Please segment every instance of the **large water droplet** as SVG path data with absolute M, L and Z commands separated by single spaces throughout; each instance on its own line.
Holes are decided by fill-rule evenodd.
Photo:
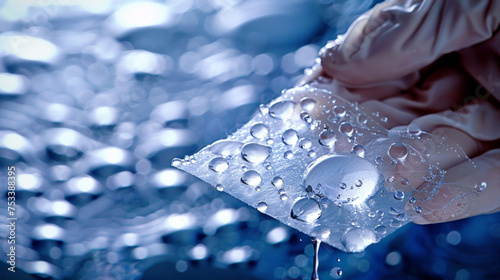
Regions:
M 295 104 L 295 102 L 289 101 L 278 101 L 270 106 L 269 111 L 269 115 L 274 118 L 279 119 L 288 119 L 292 114 L 294 110 Z
M 264 202 L 259 202 L 257 205 L 257 210 L 263 213 L 265 213 L 268 207 L 268 205 Z
M 249 170 L 244 173 L 241 178 L 241 182 L 247 185 L 256 187 L 257 186 L 261 183 L 261 177 L 259 173 L 255 171 L 251 170 Z
M 255 138 L 260 139 L 265 138 L 268 134 L 269 130 L 267 126 L 261 123 L 260 123 L 253 125 L 251 129 L 250 130 L 251 135 Z
M 283 142 L 287 145 L 291 145 L 292 146 L 296 144 L 298 140 L 298 134 L 295 130 L 291 129 L 289 129 L 284 132 L 283 131 L 282 138 Z
M 342 236 L 341 241 L 345 247 L 347 251 L 352 253 L 357 252 L 362 252 L 369 245 L 377 242 L 377 238 L 375 233 L 369 229 L 353 228 L 349 230 Z
M 328 130 L 325 130 L 321 132 L 319 136 L 319 143 L 324 146 L 326 146 L 330 148 L 333 147 L 336 141 L 336 139 L 335 135 L 332 131 Z
M 304 173 L 304 186 L 320 186 L 320 191 L 333 201 L 356 204 L 361 203 L 376 193 L 383 184 L 383 178 L 376 167 L 369 161 L 351 154 L 336 154 L 332 155 L 325 155 L 318 158 L 309 165 Z M 361 187 L 351 188 L 347 186 L 357 186 Z
M 208 149 L 212 153 L 226 157 L 226 156 L 238 154 L 241 150 L 241 147 L 244 145 L 240 142 L 228 140 L 220 140 L 202 150 Z
M 351 153 L 359 157 L 364 158 L 366 151 L 364 147 L 365 146 L 359 145 L 361 144 L 357 144 L 352 147 Z
M 326 239 L 330 236 L 331 232 L 329 228 L 325 226 L 321 225 L 320 226 L 316 226 L 311 233 L 311 236 L 320 239 Z
M 404 192 L 400 190 L 398 190 L 394 192 L 394 198 L 398 200 L 403 200 L 405 196 Z
M 339 127 L 339 131 L 341 134 L 349 137 L 352 136 L 354 130 L 352 124 L 348 122 L 342 122 Z
M 292 218 L 303 222 L 310 223 L 316 220 L 321 216 L 322 212 L 320 206 L 316 200 L 312 198 L 300 198 L 293 204 L 291 212 L 291 216 Z
M 250 143 L 248 144 L 244 145 L 241 151 L 241 155 L 243 159 L 249 162 L 254 164 L 258 164 L 263 162 L 269 157 L 271 153 L 271 149 L 270 147 L 255 143 Z
M 301 108 L 307 111 L 312 111 L 314 108 L 316 104 L 316 101 L 313 99 L 309 98 L 305 97 L 307 98 L 303 98 L 300 102 Z
M 213 158 L 209 163 L 209 167 L 211 171 L 218 172 L 218 173 L 223 172 L 227 169 L 229 165 L 227 160 L 221 157 L 215 157 L 217 158 Z
M 399 143 L 394 143 L 389 147 L 388 152 L 388 156 L 393 160 L 401 162 L 405 160 L 408 154 L 408 150 L 405 144 L 401 143 L 397 142 Z

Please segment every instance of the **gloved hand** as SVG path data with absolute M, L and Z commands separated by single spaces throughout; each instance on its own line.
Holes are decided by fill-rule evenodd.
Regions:
M 313 72 L 302 80 L 301 84 L 310 83 L 317 87 L 328 89 L 350 101 L 359 103 L 366 113 L 387 117 L 387 121 L 380 123 L 393 131 L 419 128 L 436 136 L 436 142 L 442 139 L 455 141 L 472 160 L 457 156 L 457 150 L 441 151 L 441 155 L 434 162 L 441 170 L 446 170 L 445 181 L 437 193 L 430 194 L 423 178 L 410 170 L 405 170 L 400 173 L 401 178 L 409 178 L 415 186 L 421 185 L 413 195 L 418 202 L 407 207 L 410 212 L 416 205 L 422 208 L 421 216 L 413 221 L 420 224 L 444 222 L 500 210 L 500 75 L 500 1 L 493 0 L 443 1 L 407 1 L 397 0 L 381 3 L 357 19 L 351 26 L 346 34 L 327 44 L 320 52 L 321 64 L 314 67 Z

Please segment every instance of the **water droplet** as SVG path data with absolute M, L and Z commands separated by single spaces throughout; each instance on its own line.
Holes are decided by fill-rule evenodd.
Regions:
M 292 151 L 287 151 L 284 153 L 284 157 L 287 159 L 289 159 L 293 158 L 294 155 Z
M 260 139 L 265 138 L 268 134 L 269 130 L 267 126 L 261 123 L 260 123 L 253 125 L 251 129 L 250 130 L 250 134 L 255 138 Z
M 405 160 L 408 154 L 408 150 L 405 144 L 401 143 L 393 143 L 388 150 L 388 156 L 393 160 L 401 162 Z
M 376 157 L 375 159 L 375 163 L 378 164 L 382 164 L 383 162 L 383 158 L 381 157 Z
M 215 186 L 215 187 L 217 191 L 222 192 L 224 189 L 222 184 L 218 184 L 216 185 Z
M 364 158 L 366 150 L 365 150 L 364 146 L 360 145 L 361 144 L 357 144 L 352 147 L 351 153 L 359 157 Z
M 288 119 L 292 114 L 294 110 L 295 104 L 295 102 L 289 101 L 278 101 L 270 106 L 269 111 L 269 115 L 274 118 L 279 119 Z
M 254 190 L 257 192 L 260 192 L 261 190 L 260 186 L 257 186 L 257 188 L 256 186 Z
M 209 169 L 213 171 L 219 173 L 223 172 L 228 169 L 229 165 L 227 160 L 221 157 L 215 157 L 217 158 L 213 158 L 209 163 Z
M 259 107 L 259 109 L 262 115 L 264 115 L 268 114 L 269 110 L 269 109 L 266 105 L 262 104 Z
M 346 114 L 346 110 L 344 106 L 340 105 L 336 105 L 333 107 L 333 111 L 337 118 L 338 117 L 344 117 Z
M 280 197 L 280 198 L 282 201 L 286 201 L 288 198 L 289 197 L 285 194 L 281 194 Z
M 300 102 L 301 108 L 308 111 L 312 111 L 314 108 L 316 104 L 316 101 L 313 99 L 309 98 L 305 97 L 307 98 L 303 98 Z
M 386 117 L 384 117 L 380 119 L 382 123 L 383 121 L 385 124 L 388 120 L 388 118 Z
M 325 130 L 321 132 L 319 136 L 319 143 L 324 146 L 326 146 L 330 148 L 335 144 L 336 140 L 335 134 L 331 131 L 329 130 Z
M 271 181 L 272 185 L 276 187 L 279 187 L 283 185 L 283 179 L 281 177 L 278 176 L 274 177 Z
M 369 229 L 353 228 L 344 233 L 341 239 L 341 241 L 345 247 L 347 251 L 352 253 L 361 252 L 369 245 L 377 242 L 377 237 L 375 233 Z
M 369 212 L 368 215 L 368 217 L 372 219 L 375 218 L 376 214 L 373 212 Z
M 310 148 L 312 143 L 311 142 L 309 139 L 305 138 L 304 138 L 302 139 L 301 139 L 299 143 L 299 147 L 304 149 L 308 149 Z
M 257 210 L 263 213 L 265 213 L 268 207 L 268 205 L 264 202 L 259 202 L 257 205 Z
M 422 155 L 427 158 L 430 156 L 430 151 L 426 149 L 425 148 L 422 152 Z
M 173 167 L 179 167 L 182 163 L 182 161 L 180 159 L 176 158 L 175 157 L 172 161 L 172 163 L 171 163 Z
M 387 182 L 390 183 L 394 182 L 395 178 L 394 176 L 391 176 L 387 178 Z
M 261 182 L 261 177 L 259 173 L 255 171 L 251 170 L 250 171 L 246 171 L 242 176 L 241 178 L 241 182 L 247 185 L 252 186 L 258 186 Z
M 289 129 L 282 133 L 282 140 L 286 145 L 290 145 L 292 146 L 296 144 L 298 140 L 298 134 L 295 130 L 291 129 Z
M 416 213 L 421 213 L 422 212 L 422 208 L 419 206 L 415 208 Z
M 413 204 L 416 202 L 416 198 L 414 197 L 410 197 L 409 200 L 410 203 Z
M 342 276 L 343 272 L 341 268 L 338 268 L 336 271 L 336 272 L 338 276 Z
M 307 154 L 308 157 L 313 158 L 316 156 L 316 152 L 313 150 L 309 150 Z
M 342 122 L 339 127 L 339 131 L 341 134 L 349 137 L 352 136 L 354 130 L 352 124 L 348 122 Z
M 303 222 L 310 223 L 316 220 L 321 216 L 322 212 L 320 206 L 316 200 L 312 198 L 301 198 L 294 202 L 292 207 L 291 214 L 292 218 Z
M 278 194 L 280 194 L 280 195 L 285 193 L 286 192 L 285 189 L 282 188 L 278 190 Z
M 394 198 L 398 200 L 403 200 L 405 196 L 404 192 L 400 190 L 398 190 L 394 192 Z
M 477 192 L 479 193 L 483 191 L 487 188 L 487 183 L 485 182 L 481 182 L 481 183 L 475 186 L 476 193 Z
M 212 153 L 226 157 L 230 155 L 234 155 L 240 153 L 242 145 L 244 145 L 240 142 L 228 140 L 220 140 L 202 150 L 208 149 Z
M 406 185 L 410 184 L 409 183 L 409 180 L 407 178 L 403 178 L 401 181 L 401 184 Z
M 312 230 L 311 235 L 313 237 L 321 239 L 326 239 L 330 236 L 331 232 L 329 228 L 325 226 L 321 225 L 319 226 L 317 226 Z
M 318 158 L 311 163 L 306 169 L 304 173 L 304 186 L 317 186 L 320 188 L 319 192 L 323 194 L 332 201 L 338 201 L 338 194 L 342 198 L 341 202 L 356 204 L 361 203 L 376 193 L 382 184 L 383 179 L 375 165 L 364 159 L 350 154 L 334 154 L 332 155 L 325 155 Z M 352 188 L 348 187 L 355 185 L 364 187 Z
M 368 120 L 367 116 L 363 114 L 359 114 L 357 117 L 357 119 L 358 123 L 362 125 L 366 124 Z
M 412 135 L 416 136 L 420 135 L 422 131 L 421 130 L 419 126 L 415 124 L 410 124 L 407 128 L 407 132 Z
M 244 145 L 241 151 L 241 154 L 244 160 L 254 164 L 258 164 L 263 162 L 270 156 L 271 152 L 271 148 L 268 146 L 261 145 L 256 143 L 251 143 Z
M 375 232 L 379 234 L 385 234 L 387 232 L 387 228 L 383 225 L 377 225 L 379 226 L 375 227 Z
M 266 142 L 268 145 L 272 145 L 274 142 L 274 140 L 270 138 L 266 140 Z
M 312 123 L 313 120 L 311 116 L 306 112 L 302 112 L 300 115 L 300 118 L 304 121 L 309 124 Z

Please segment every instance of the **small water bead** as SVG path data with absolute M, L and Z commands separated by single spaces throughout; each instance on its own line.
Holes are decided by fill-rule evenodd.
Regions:
M 247 185 L 255 187 L 259 185 L 260 184 L 262 179 L 259 173 L 253 170 L 249 170 L 244 173 L 241 178 L 241 182 Z
M 292 146 L 296 144 L 298 140 L 299 139 L 298 134 L 295 130 L 291 129 L 289 129 L 282 133 L 282 141 L 287 145 L 288 145 Z
M 280 194 L 280 195 L 285 193 L 286 192 L 285 189 L 282 188 L 278 190 L 278 194 Z
M 375 159 L 375 163 L 378 164 L 382 164 L 383 162 L 383 158 L 381 157 L 376 157 Z
M 217 184 L 216 186 L 215 184 L 215 189 L 220 192 L 222 192 L 224 189 L 222 184 Z
M 272 145 L 274 142 L 274 140 L 270 138 L 266 140 L 266 142 L 268 145 Z
M 362 185 L 362 181 L 360 180 L 356 180 L 355 183 L 356 188 L 357 187 L 361 187 Z
M 380 119 L 382 123 L 383 121 L 385 124 L 388 120 L 388 118 L 386 117 L 384 117 Z
M 404 192 L 400 190 L 398 190 L 394 192 L 394 198 L 398 200 L 403 200 L 405 196 Z
M 339 132 L 343 135 L 348 136 L 346 137 L 351 137 L 353 133 L 354 130 L 352 124 L 348 122 L 342 122 L 339 127 Z
M 250 134 L 255 138 L 260 139 L 265 138 L 268 134 L 269 130 L 267 126 L 261 123 L 259 123 L 254 125 L 253 125 L 250 130 Z
M 368 215 L 368 217 L 372 219 L 375 218 L 376 214 L 375 212 L 369 212 Z
M 397 142 L 399 143 L 393 143 L 388 150 L 388 155 L 392 160 L 401 162 L 405 160 L 408 154 L 408 150 L 405 144 L 401 143 Z
M 410 134 L 414 136 L 416 136 L 420 135 L 422 131 L 421 130 L 419 126 L 415 124 L 410 124 L 407 128 L 407 132 Z
M 225 171 L 228 169 L 229 165 L 228 161 L 224 158 L 220 157 L 215 157 L 217 158 L 213 158 L 209 163 L 209 169 L 215 172 L 220 173 Z
M 406 178 L 404 178 L 401 180 L 401 184 L 404 185 L 408 185 L 409 184 L 409 180 Z
M 357 144 L 353 146 L 351 150 L 351 153 L 359 157 L 364 158 L 365 156 L 366 151 L 364 147 L 365 146 L 359 145 L 361 144 Z
M 205 148 L 212 152 L 212 153 L 226 157 L 232 155 L 234 155 L 239 154 L 243 145 L 241 142 L 228 140 L 220 140 Z
M 271 149 L 270 147 L 255 143 L 249 143 L 245 145 L 244 145 L 241 151 L 242 158 L 247 161 L 254 164 L 258 164 L 263 162 L 269 157 L 271 153 Z
M 312 143 L 309 139 L 305 138 L 301 139 L 299 143 L 299 147 L 305 149 L 309 149 L 311 147 Z
M 280 195 L 280 199 L 283 201 L 285 201 L 289 198 L 288 197 L 287 195 L 283 193 L 283 194 Z
M 276 187 L 279 187 L 283 185 L 283 179 L 279 176 L 274 177 L 271 181 L 271 184 Z
M 287 159 L 289 159 L 293 158 L 294 155 L 292 151 L 287 151 L 284 153 L 284 157 Z
M 323 114 L 328 114 L 330 112 L 330 108 L 327 106 L 323 106 L 322 111 Z
M 484 191 L 487 187 L 487 183 L 485 182 L 481 182 L 481 183 L 475 186 L 475 188 L 476 192 L 480 193 Z
M 414 204 L 416 202 L 416 198 L 414 197 L 410 197 L 409 199 L 409 203 Z
M 426 149 L 425 148 L 422 152 L 422 155 L 427 158 L 430 156 L 430 151 Z
M 313 99 L 305 97 L 300 102 L 301 108 L 304 110 L 308 111 L 312 111 L 314 108 L 316 104 L 316 101 Z
M 361 125 L 362 125 L 366 124 L 368 120 L 367 116 L 363 114 L 359 114 L 357 117 L 357 122 Z
M 313 150 L 309 150 L 307 154 L 308 157 L 312 158 L 316 157 L 316 152 Z
M 415 208 L 416 213 L 421 213 L 422 212 L 422 208 L 419 206 Z
M 301 198 L 294 202 L 292 207 L 291 214 L 292 218 L 303 222 L 310 223 L 316 220 L 321 216 L 322 212 L 320 206 L 316 200 L 312 198 Z
M 332 131 L 328 130 L 325 130 L 321 132 L 319 136 L 319 143 L 322 145 L 330 148 L 333 147 L 336 141 L 336 139 L 335 135 Z
M 375 232 L 379 234 L 385 234 L 387 232 L 387 228 L 383 225 L 379 225 L 375 227 Z
M 344 106 L 340 105 L 336 105 L 333 107 L 333 111 L 336 117 L 340 117 L 340 118 L 345 116 L 346 114 L 346 108 Z
M 347 187 L 348 186 L 344 183 L 341 183 L 340 186 L 341 189 L 346 189 Z
M 393 176 L 391 176 L 387 178 L 387 182 L 390 183 L 391 183 L 395 181 L 395 177 Z
M 288 119 L 292 115 L 296 103 L 291 101 L 278 101 L 270 106 L 269 111 L 269 115 L 274 118 L 284 120 L 284 119 Z
M 261 213 L 265 213 L 268 207 L 268 205 L 264 202 L 259 202 L 256 207 L 258 211 L 263 212 Z
M 303 112 L 300 114 L 300 118 L 304 121 L 309 124 L 311 124 L 313 120 L 311 116 L 306 112 Z
M 175 157 L 172 161 L 172 163 L 171 163 L 173 167 L 179 167 L 182 163 L 182 161 L 180 159 L 176 158 Z
M 257 186 L 257 188 L 256 186 L 254 190 L 257 192 L 260 192 L 261 190 L 260 186 Z
M 264 162 L 263 165 L 266 170 L 271 170 L 272 169 L 272 165 L 268 162 Z
M 325 226 L 321 225 L 319 226 L 317 226 L 312 230 L 311 235 L 313 237 L 321 239 L 326 239 L 330 236 L 331 232 L 329 228 Z
M 269 110 L 270 109 L 266 106 L 268 105 L 261 104 L 259 107 L 259 111 L 260 111 L 262 115 L 264 115 L 268 114 Z

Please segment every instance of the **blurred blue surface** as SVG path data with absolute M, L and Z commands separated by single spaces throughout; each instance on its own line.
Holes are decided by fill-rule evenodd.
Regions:
M 15 164 L 17 172 L 17 273 L 6 271 L 7 229 L 1 226 L 0 279 L 200 279 L 238 278 L 243 279 L 310 279 L 313 249 L 310 239 L 184 173 L 170 167 L 171 159 L 194 153 L 202 147 L 233 132 L 247 121 L 260 104 L 268 102 L 299 79 L 304 69 L 312 65 L 321 46 L 345 31 L 355 17 L 374 5 L 374 1 L 240 0 L 173 0 L 156 2 L 59 0 L 54 1 L 8 0 L 0 3 L 0 162 L 2 169 Z M 320 275 L 322 279 L 338 279 L 337 268 L 343 269 L 342 279 L 498 279 L 500 275 L 500 214 L 493 214 L 445 224 L 425 226 L 409 225 L 362 253 L 349 255 L 323 245 L 320 252 Z M 2 182 L 2 206 L 7 204 L 6 188 Z M 0 211 L 0 220 L 6 225 L 7 211 Z M 0 181 L 7 182 L 6 172 L 0 172 Z

